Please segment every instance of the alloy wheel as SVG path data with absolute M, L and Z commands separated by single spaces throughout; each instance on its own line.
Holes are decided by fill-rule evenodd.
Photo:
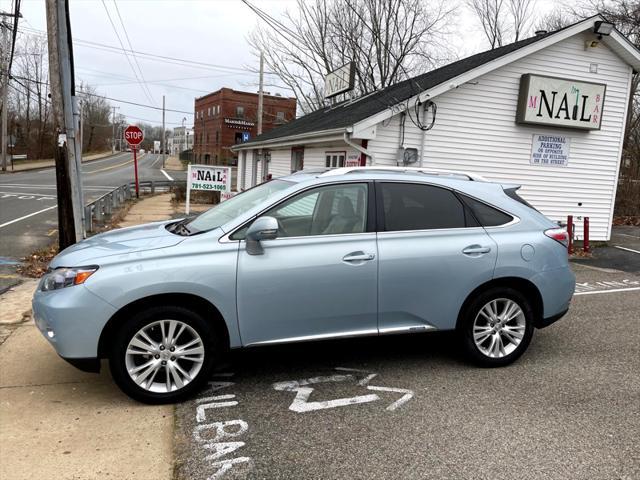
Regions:
M 475 344 L 479 351 L 490 358 L 503 358 L 515 351 L 524 338 L 526 329 L 526 317 L 521 307 L 513 300 L 506 298 L 499 298 L 490 301 L 480 309 L 473 322 L 473 336 Z
M 130 377 L 137 385 L 145 390 L 156 393 L 167 393 L 179 390 L 195 379 L 203 366 L 205 354 L 204 343 L 196 330 L 186 323 L 176 320 L 166 319 L 153 322 L 141 328 L 131 339 L 127 347 L 125 355 L 125 366 Z

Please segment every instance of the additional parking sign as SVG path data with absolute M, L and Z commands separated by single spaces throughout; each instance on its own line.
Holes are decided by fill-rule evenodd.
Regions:
M 186 204 L 186 214 L 189 214 L 190 196 L 190 191 L 195 190 L 210 191 L 231 192 L 231 171 L 230 167 L 213 166 L 205 165 L 190 165 L 188 166 L 187 181 Z
M 250 133 L 248 132 L 242 132 L 242 142 L 248 142 L 250 138 Z

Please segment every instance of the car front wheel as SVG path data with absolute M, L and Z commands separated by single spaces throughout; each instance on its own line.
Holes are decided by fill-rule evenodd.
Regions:
M 140 312 L 127 321 L 115 336 L 110 362 L 110 366 L 113 378 L 122 390 L 131 397 L 142 402 L 155 404 L 175 402 L 186 398 L 202 386 L 213 368 L 217 345 L 213 330 L 198 313 L 175 305 L 151 308 Z
M 487 291 L 479 295 L 468 307 L 462 316 L 459 332 L 465 352 L 474 363 L 486 367 L 497 367 L 507 365 L 513 362 L 527 349 L 533 334 L 533 312 L 529 302 L 520 292 L 507 288 L 501 288 Z

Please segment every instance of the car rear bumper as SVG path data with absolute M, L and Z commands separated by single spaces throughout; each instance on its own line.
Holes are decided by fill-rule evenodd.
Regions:
M 544 328 L 554 323 L 558 320 L 565 316 L 568 311 L 568 307 L 567 309 L 561 312 L 546 318 L 540 318 L 534 323 L 535 327 L 539 329 Z
M 575 287 L 575 275 L 569 266 L 546 270 L 536 275 L 530 279 L 536 286 L 541 295 L 543 307 L 540 323 L 548 325 L 562 317 L 567 311 L 574 293 Z

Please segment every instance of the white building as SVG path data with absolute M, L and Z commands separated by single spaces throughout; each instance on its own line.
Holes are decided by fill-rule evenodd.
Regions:
M 193 128 L 181 126 L 173 128 L 173 135 L 170 140 L 169 151 L 171 155 L 178 155 L 185 150 L 189 150 L 193 149 L 194 133 Z
M 565 221 L 570 213 L 578 219 L 577 237 L 581 236 L 580 218 L 590 216 L 591 239 L 609 240 L 633 71 L 640 71 L 640 52 L 615 28 L 608 35 L 603 17 L 595 16 L 555 32 L 538 34 L 534 37 L 472 56 L 366 96 L 321 109 L 233 148 L 239 152 L 239 189 L 246 189 L 267 178 L 282 176 L 303 168 L 361 165 L 408 165 L 420 167 L 474 172 L 495 181 L 523 185 L 519 193 L 550 218 Z

